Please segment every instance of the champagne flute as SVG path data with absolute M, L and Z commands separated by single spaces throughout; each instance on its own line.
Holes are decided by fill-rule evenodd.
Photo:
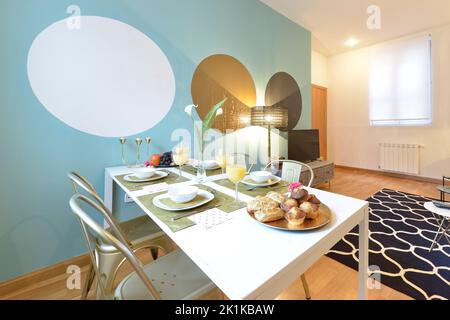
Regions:
M 246 159 L 244 155 L 236 154 L 237 155 L 230 156 L 227 161 L 226 170 L 227 176 L 229 180 L 235 184 L 235 200 L 232 206 L 238 209 L 242 203 L 239 201 L 239 196 L 238 187 L 239 183 L 245 178 L 246 174 Z
M 143 166 L 140 161 L 141 156 L 140 155 L 140 148 L 142 143 L 142 139 L 140 138 L 136 138 L 135 141 L 137 148 L 137 159 L 135 167 L 139 167 Z
M 125 159 L 124 150 L 125 144 L 126 146 L 127 139 L 123 137 L 122 136 L 119 140 L 121 145 L 121 157 L 123 165 L 129 166 L 128 165 L 128 164 Z
M 217 163 L 220 167 L 222 171 L 222 175 L 223 174 L 225 173 L 225 169 L 227 165 L 227 158 L 226 156 L 221 149 L 216 153 L 216 157 L 215 159 Z
M 172 157 L 175 164 L 179 166 L 179 176 L 177 180 L 180 181 L 182 180 L 182 166 L 186 164 L 188 160 L 189 156 L 189 148 L 185 146 L 181 145 L 179 145 L 172 150 Z

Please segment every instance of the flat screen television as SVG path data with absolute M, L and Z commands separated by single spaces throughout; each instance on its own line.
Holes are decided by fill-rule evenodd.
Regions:
M 302 162 L 306 162 L 315 161 L 320 158 L 319 131 L 319 130 L 314 129 L 312 130 L 293 130 L 289 131 L 288 136 L 288 156 L 290 160 L 294 160 Z

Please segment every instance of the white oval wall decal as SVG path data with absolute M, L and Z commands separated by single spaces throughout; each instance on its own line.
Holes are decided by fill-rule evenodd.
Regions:
M 151 128 L 164 118 L 172 106 L 175 95 L 175 77 L 169 61 L 157 44 L 144 34 L 130 25 L 113 19 L 94 16 L 81 16 L 81 29 L 72 29 L 68 28 L 66 19 L 54 23 L 39 34 L 34 41 L 29 51 L 28 60 L 28 76 L 33 92 L 46 109 L 56 117 L 71 127 L 90 134 L 106 137 L 114 137 L 134 135 Z

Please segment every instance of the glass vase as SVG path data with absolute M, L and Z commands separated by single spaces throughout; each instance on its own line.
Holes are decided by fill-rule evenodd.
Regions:
M 204 182 L 206 180 L 207 176 L 205 167 L 204 166 L 203 153 L 201 150 L 200 154 L 200 158 L 197 165 L 197 181 L 200 183 Z

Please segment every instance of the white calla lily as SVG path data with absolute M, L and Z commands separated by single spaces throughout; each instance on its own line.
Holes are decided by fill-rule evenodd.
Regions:
M 217 110 L 216 115 L 217 116 L 223 115 L 223 109 L 221 108 Z
M 192 114 L 193 108 L 197 108 L 197 106 L 192 104 L 193 105 L 189 105 L 185 107 L 184 111 L 191 117 L 192 117 Z

